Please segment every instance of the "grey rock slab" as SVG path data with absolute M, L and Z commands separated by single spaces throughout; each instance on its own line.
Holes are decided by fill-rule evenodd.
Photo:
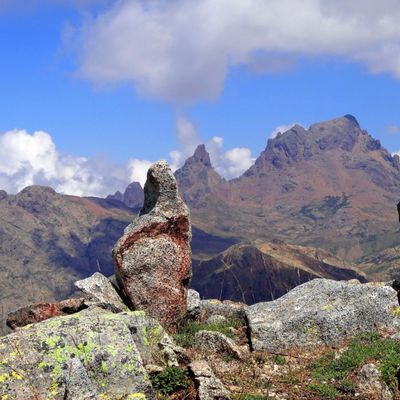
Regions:
M 31 399 L 34 393 L 38 398 L 59 400 L 64 399 L 82 400 L 108 398 L 112 399 L 130 395 L 135 399 L 156 399 L 145 368 L 148 364 L 161 366 L 176 365 L 177 361 L 173 349 L 173 344 L 159 323 L 142 312 L 131 312 L 111 313 L 99 308 L 91 308 L 72 315 L 53 318 L 42 322 L 27 326 L 0 339 L 0 398 L 19 399 Z
M 281 351 L 291 348 L 312 346 L 322 344 L 331 345 L 359 332 L 378 330 L 394 332 L 400 328 L 399 304 L 396 291 L 392 287 L 381 284 L 362 284 L 322 279 L 314 279 L 295 288 L 282 297 L 274 301 L 255 304 L 246 308 L 251 343 L 253 350 Z
M 196 333 L 195 336 L 195 345 L 200 349 L 207 352 L 229 355 L 237 359 L 242 359 L 243 355 L 239 347 L 235 343 L 234 341 L 223 334 L 219 332 L 216 332 L 203 330 Z
M 85 279 L 74 282 L 74 286 L 80 290 L 84 295 L 87 299 L 96 302 L 106 304 L 110 304 L 115 307 L 115 309 L 122 311 L 127 311 L 128 309 L 115 289 L 109 279 L 100 273 L 96 272 L 91 276 Z
M 188 289 L 187 298 L 187 313 L 189 317 L 193 319 L 197 319 L 200 313 L 200 302 L 201 302 L 200 298 L 200 294 L 196 291 L 192 289 Z
M 206 361 L 202 360 L 197 360 L 192 362 L 189 366 L 189 368 L 192 373 L 193 374 L 197 390 L 197 396 L 198 400 L 230 400 L 230 394 L 228 390 L 224 387 L 221 381 L 217 378 L 209 365 Z
M 227 319 L 236 319 L 243 320 L 245 317 L 245 311 L 248 306 L 243 303 L 240 303 L 228 301 L 221 301 L 214 299 L 209 299 L 205 300 L 200 300 L 200 314 L 202 319 L 207 319 L 215 315 L 223 316 Z

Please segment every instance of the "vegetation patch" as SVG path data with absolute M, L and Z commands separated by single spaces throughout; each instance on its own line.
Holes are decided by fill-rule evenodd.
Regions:
M 239 395 L 234 395 L 234 400 L 268 400 L 273 398 L 267 396 L 255 394 L 237 394 Z
M 190 384 L 188 369 L 184 369 L 176 367 L 169 367 L 164 370 L 160 372 L 153 373 L 150 377 L 153 388 L 158 392 L 165 395 L 171 394 L 183 389 L 187 389 Z
M 234 335 L 231 328 L 239 328 L 242 324 L 239 320 L 235 319 L 230 319 L 224 322 L 212 323 L 212 324 L 197 322 L 189 321 L 179 329 L 177 333 L 173 336 L 175 341 L 179 346 L 186 347 L 191 347 L 193 343 L 193 339 L 196 333 L 203 330 L 216 332 L 220 332 L 230 338 L 234 338 Z
M 330 352 L 314 360 L 310 365 L 310 375 L 314 382 L 306 388 L 324 398 L 334 398 L 339 394 L 349 394 L 354 393 L 354 386 L 351 380 L 352 373 L 368 362 L 374 362 L 382 374 L 382 379 L 394 393 L 397 393 L 397 384 L 396 374 L 400 364 L 400 342 L 394 340 L 382 338 L 377 332 L 369 332 L 356 335 L 349 343 L 347 350 L 337 358 L 334 357 L 334 353 Z

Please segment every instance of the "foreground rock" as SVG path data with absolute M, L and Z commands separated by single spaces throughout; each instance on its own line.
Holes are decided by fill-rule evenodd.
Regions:
M 109 280 L 103 275 L 97 272 L 92 275 L 92 276 L 74 283 L 74 286 L 79 289 L 86 298 L 90 301 L 96 303 L 109 304 L 113 306 L 115 310 L 122 311 L 127 311 L 128 309 L 124 303 Z
M 357 375 L 358 389 L 364 398 L 375 400 L 392 400 L 393 396 L 386 384 L 382 380 L 382 374 L 374 364 L 365 364 L 360 370 Z
M 189 366 L 194 378 L 196 385 L 197 391 L 197 395 L 199 400 L 230 400 L 230 394 L 228 390 L 224 387 L 222 383 L 214 374 L 211 368 L 207 362 L 203 360 L 198 360 L 192 362 Z
M 334 281 L 322 279 L 316 279 L 297 287 L 276 301 L 259 303 L 245 309 L 249 324 L 251 345 L 254 350 L 280 351 L 291 348 L 324 344 L 330 345 L 359 332 L 375 330 L 394 332 L 400 328 L 400 309 L 396 291 L 390 286 L 367 284 L 361 284 L 356 282 Z
M 138 218 L 133 221 L 127 228 L 124 235 L 117 243 L 113 251 L 113 255 L 116 268 L 116 276 L 119 284 L 135 309 L 144 310 L 162 323 L 165 327 L 173 328 L 179 319 L 186 315 L 187 305 L 187 290 L 191 275 L 191 252 L 190 247 L 191 233 L 188 209 L 179 195 L 175 178 L 166 162 L 160 161 L 150 167 L 144 189 L 145 193 L 144 205 Z
M 195 346 L 205 352 L 221 354 L 232 357 L 238 359 L 242 359 L 243 355 L 241 349 L 236 345 L 234 341 L 223 334 L 219 332 L 216 332 L 203 330 L 196 333 L 195 336 Z
M 161 326 L 156 321 L 145 316 L 143 312 L 125 312 L 117 314 L 110 313 L 95 307 L 70 316 L 53 318 L 18 331 L 0 339 L 0 399 L 53 399 L 74 400 L 130 398 L 135 399 L 156 399 L 145 369 L 146 365 L 176 365 L 177 361 L 172 349 L 172 343 Z
M 15 329 L 26 326 L 26 325 L 43 321 L 53 317 L 76 313 L 84 309 L 88 308 L 88 306 L 83 298 L 76 298 L 64 300 L 58 303 L 39 303 L 26 306 L 10 313 L 8 315 L 6 322 L 11 329 Z

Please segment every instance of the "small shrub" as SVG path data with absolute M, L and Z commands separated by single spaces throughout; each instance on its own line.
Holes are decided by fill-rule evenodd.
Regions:
M 153 373 L 150 377 L 153 388 L 157 391 L 162 394 L 171 394 L 179 390 L 183 389 L 187 389 L 189 386 L 189 374 L 187 370 L 175 367 L 169 367 L 164 370 L 160 372 Z

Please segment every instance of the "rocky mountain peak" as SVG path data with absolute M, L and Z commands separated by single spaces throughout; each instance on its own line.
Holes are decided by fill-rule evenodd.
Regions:
M 192 161 L 203 164 L 207 167 L 211 167 L 211 162 L 209 154 L 206 149 L 205 145 L 203 144 L 199 144 L 201 145 L 198 145 L 192 157 L 191 156 Z
M 122 194 L 119 190 L 112 195 L 107 195 L 107 200 L 117 200 L 123 203 L 127 206 L 131 208 L 140 208 L 143 204 L 144 193 L 142 188 L 139 182 L 131 182 Z

